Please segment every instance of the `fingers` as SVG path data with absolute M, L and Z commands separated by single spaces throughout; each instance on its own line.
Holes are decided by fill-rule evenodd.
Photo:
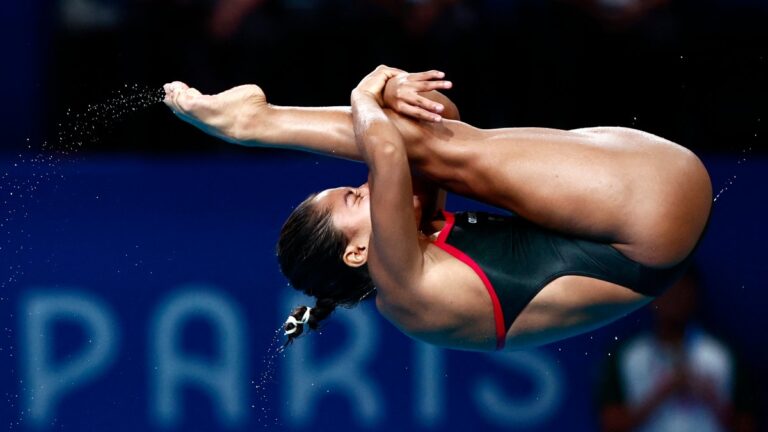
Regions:
M 420 81 L 435 80 L 439 80 L 445 77 L 445 73 L 441 71 L 435 70 L 432 70 L 424 72 L 414 73 L 409 74 L 408 79 L 412 81 Z
M 411 103 L 411 104 L 432 112 L 436 114 L 440 113 L 444 110 L 444 106 L 441 104 L 433 101 L 425 97 L 416 95 Z
M 400 92 L 399 97 L 398 111 L 403 113 L 410 114 L 420 119 L 430 121 L 441 121 L 440 115 L 445 108 L 443 105 L 428 98 L 420 95 L 421 90 L 409 91 Z M 432 88 L 427 88 L 423 91 L 427 91 Z
M 438 122 L 442 120 L 440 113 L 444 110 L 444 106 L 427 98 L 414 93 L 410 93 L 401 97 L 397 110 L 402 113 L 425 121 Z
M 443 89 L 450 89 L 452 86 L 452 82 L 441 79 L 445 77 L 444 72 L 433 70 L 431 71 L 408 74 L 405 78 L 409 86 L 420 92 Z
M 444 106 L 441 104 L 423 96 L 420 96 L 419 92 L 413 91 L 403 91 L 398 94 L 399 101 L 408 105 L 412 105 L 439 114 L 444 110 Z
M 410 82 L 409 85 L 410 87 L 419 92 L 426 92 L 434 90 L 448 89 L 452 88 L 452 82 L 448 81 L 417 81 L 415 82 Z
M 409 74 L 409 79 L 415 81 L 420 81 L 437 79 L 441 79 L 445 76 L 444 72 L 436 70 L 431 70 L 429 71 L 414 73 Z
M 432 70 L 431 71 L 407 74 L 404 78 L 408 85 L 421 92 L 442 89 L 448 89 L 452 87 L 452 83 L 450 81 L 444 80 L 445 74 L 443 71 Z

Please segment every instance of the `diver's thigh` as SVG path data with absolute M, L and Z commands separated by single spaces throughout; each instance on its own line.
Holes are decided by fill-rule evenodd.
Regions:
M 607 324 L 648 303 L 653 299 L 622 286 L 601 280 L 583 276 L 568 275 L 559 277 L 546 285 L 523 310 L 513 323 L 507 334 L 507 346 L 518 347 L 542 345 L 586 332 Z

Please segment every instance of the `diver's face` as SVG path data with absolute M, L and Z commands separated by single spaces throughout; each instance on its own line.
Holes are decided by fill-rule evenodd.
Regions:
M 367 183 L 356 188 L 350 187 L 343 187 L 325 190 L 319 193 L 314 199 L 316 204 L 329 209 L 333 220 L 334 226 L 341 231 L 350 242 L 364 242 L 366 246 L 372 232 L 370 210 L 370 192 Z

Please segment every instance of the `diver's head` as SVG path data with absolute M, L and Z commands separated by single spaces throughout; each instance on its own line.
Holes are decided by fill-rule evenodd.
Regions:
M 342 261 L 349 267 L 359 267 L 367 263 L 368 247 L 372 231 L 370 205 L 370 190 L 367 183 L 356 188 L 348 187 L 343 187 L 325 190 L 317 194 L 313 199 L 313 205 L 322 211 L 327 211 L 330 216 L 332 227 L 344 236 L 346 243 L 342 257 Z
M 277 246 L 277 256 L 282 271 L 293 287 L 317 299 L 317 305 L 308 313 L 305 305 L 295 309 L 286 323 L 286 331 L 290 341 L 302 334 L 305 323 L 315 330 L 320 321 L 325 318 L 338 306 L 351 307 L 374 292 L 373 283 L 368 273 L 367 266 L 371 225 L 368 186 L 363 185 L 357 188 L 344 187 L 326 190 L 309 196 L 291 214 L 283 226 Z

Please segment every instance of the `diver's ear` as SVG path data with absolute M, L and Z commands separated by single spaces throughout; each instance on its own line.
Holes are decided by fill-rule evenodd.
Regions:
M 360 245 L 355 245 L 351 243 L 346 247 L 343 257 L 345 264 L 351 267 L 357 268 L 363 265 L 367 262 L 367 256 L 368 250 L 366 246 Z

